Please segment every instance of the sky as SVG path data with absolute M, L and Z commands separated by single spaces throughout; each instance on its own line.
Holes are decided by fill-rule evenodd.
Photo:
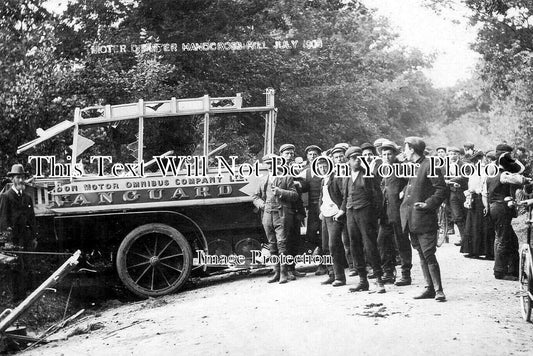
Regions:
M 466 17 L 467 9 L 463 8 L 458 11 L 445 13 L 442 17 L 421 5 L 421 0 L 362 0 L 367 6 L 377 9 L 378 14 L 389 19 L 393 29 L 399 33 L 401 43 L 408 46 L 417 48 L 427 55 L 435 54 L 436 58 L 432 68 L 424 71 L 436 87 L 447 87 L 452 86 L 462 79 L 466 79 L 470 77 L 478 58 L 477 54 L 469 48 L 469 43 L 475 42 L 476 32 L 468 23 Z M 65 10 L 68 0 L 48 0 L 48 9 L 57 12 L 61 12 Z
M 436 58 L 432 69 L 426 70 L 426 74 L 432 81 L 436 87 L 447 87 L 452 86 L 460 80 L 469 78 L 478 60 L 478 54 L 469 48 L 469 44 L 475 41 L 477 31 L 468 24 L 466 17 L 468 10 L 460 7 L 459 11 L 444 13 L 442 17 L 421 5 L 421 0 L 362 0 L 369 7 L 377 9 L 378 14 L 387 18 L 395 30 L 399 33 L 402 44 L 417 48 L 426 54 L 435 54 Z

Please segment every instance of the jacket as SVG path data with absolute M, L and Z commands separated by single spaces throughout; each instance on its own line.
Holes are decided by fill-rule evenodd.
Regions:
M 410 232 L 418 234 L 433 232 L 438 230 L 438 222 L 437 213 L 438 209 L 446 197 L 446 186 L 441 171 L 437 170 L 437 177 L 433 178 L 429 177 L 430 169 L 430 161 L 423 155 L 417 162 L 419 166 L 414 177 L 409 178 L 407 186 L 404 189 L 404 197 L 400 209 L 402 228 L 405 232 L 408 226 Z M 415 208 L 414 204 L 418 202 L 425 202 L 427 205 L 425 209 Z

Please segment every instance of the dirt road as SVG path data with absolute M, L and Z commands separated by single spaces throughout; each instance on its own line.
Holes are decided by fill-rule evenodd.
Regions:
M 413 274 L 415 284 L 405 287 L 387 286 L 387 294 L 363 293 L 349 293 L 348 288 L 358 282 L 356 277 L 349 277 L 347 286 L 337 288 L 319 285 L 324 276 L 309 275 L 285 285 L 267 284 L 265 276 L 229 278 L 224 281 L 174 295 L 118 307 L 83 322 L 103 324 L 104 328 L 49 344 L 26 353 L 33 355 L 274 355 L 282 353 L 290 355 L 324 355 L 329 354 L 388 355 L 524 355 L 533 353 L 533 325 L 522 321 L 520 314 L 517 282 L 495 280 L 492 275 L 492 261 L 465 259 L 453 244 L 445 244 L 438 252 L 448 302 L 440 303 L 430 300 L 417 301 L 412 298 L 423 286 L 421 271 L 416 258 Z

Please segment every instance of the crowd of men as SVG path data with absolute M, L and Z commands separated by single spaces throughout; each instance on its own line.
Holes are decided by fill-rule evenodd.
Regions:
M 527 151 L 521 147 L 513 154 L 513 148 L 506 144 L 498 144 L 495 151 L 483 152 L 475 149 L 473 144 L 465 144 L 463 149 L 452 147 L 438 147 L 432 155 L 446 157 L 459 167 L 466 162 L 484 165 L 494 162 L 495 174 L 466 176 L 442 170 L 430 175 L 430 153 L 421 137 L 407 137 L 401 147 L 386 138 L 356 146 L 340 143 L 325 151 L 313 144 L 305 148 L 306 161 L 300 174 L 278 176 L 272 171 L 277 155 L 269 154 L 262 158 L 271 172 L 263 178 L 254 196 L 254 205 L 262 212 L 262 221 L 269 243 L 270 253 L 274 255 L 294 255 L 298 253 L 300 223 L 307 213 L 306 241 L 313 241 L 318 247 L 318 255 L 332 255 L 332 265 L 320 266 L 315 274 L 328 274 L 328 278 L 320 283 L 337 287 L 346 285 L 346 266 L 349 276 L 359 276 L 359 282 L 350 292 L 369 291 L 369 278 L 376 278 L 376 293 L 385 293 L 385 284 L 411 285 L 412 247 L 418 253 L 426 287 L 415 299 L 434 299 L 438 301 L 445 301 L 439 264 L 436 255 L 439 228 L 438 211 L 443 208 L 450 217 L 451 226 L 440 226 L 441 229 L 453 229 L 454 223 L 459 229 L 461 251 L 468 257 L 484 256 L 495 259 L 494 274 L 499 280 L 518 276 L 518 241 L 510 223 L 516 212 L 511 202 L 517 190 L 524 186 L 527 193 L 531 183 Z M 396 173 L 384 176 L 377 174 L 380 165 L 401 162 L 415 162 L 418 168 L 408 178 Z M 276 264 L 274 276 L 267 281 L 285 283 L 299 276 L 293 264 Z M 283 144 L 278 153 L 290 164 L 297 164 L 294 144 Z M 348 163 L 350 171 L 339 177 L 330 167 L 331 161 L 336 165 Z M 396 277 L 396 264 L 401 265 L 401 276 Z M 318 175 L 313 169 L 318 166 Z

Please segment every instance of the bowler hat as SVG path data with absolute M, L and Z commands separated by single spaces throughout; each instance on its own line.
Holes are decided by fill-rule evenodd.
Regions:
M 405 138 L 404 142 L 410 144 L 413 148 L 418 154 L 422 155 L 426 147 L 426 145 L 422 138 L 414 136 L 409 137 Z
M 507 152 L 511 152 L 513 151 L 513 147 L 507 144 L 503 143 L 496 145 L 496 152 L 501 152 L 499 153 Z
M 474 144 L 470 142 L 465 142 L 467 143 L 464 143 L 463 147 L 466 149 L 474 149 Z
M 280 154 L 285 151 L 288 150 L 292 150 L 290 149 L 294 150 L 295 148 L 296 147 L 292 144 L 284 144 L 280 147 L 279 152 Z
M 308 151 L 310 151 L 314 150 L 315 151 L 319 154 L 323 151 L 322 150 L 319 146 L 315 145 L 310 145 L 305 148 L 305 152 L 307 155 Z
M 442 150 L 446 151 L 446 146 L 441 145 L 437 147 L 436 148 L 435 150 L 436 152 L 440 149 L 444 149 Z
M 25 176 L 28 175 L 27 171 L 26 173 L 22 164 L 15 164 L 11 167 L 11 171 L 7 173 L 7 176 L 12 177 L 12 176 L 21 175 Z
M 362 150 L 360 147 L 356 146 L 352 146 L 347 149 L 345 154 L 346 158 L 350 158 L 352 156 L 356 155 L 360 155 L 362 154 Z

